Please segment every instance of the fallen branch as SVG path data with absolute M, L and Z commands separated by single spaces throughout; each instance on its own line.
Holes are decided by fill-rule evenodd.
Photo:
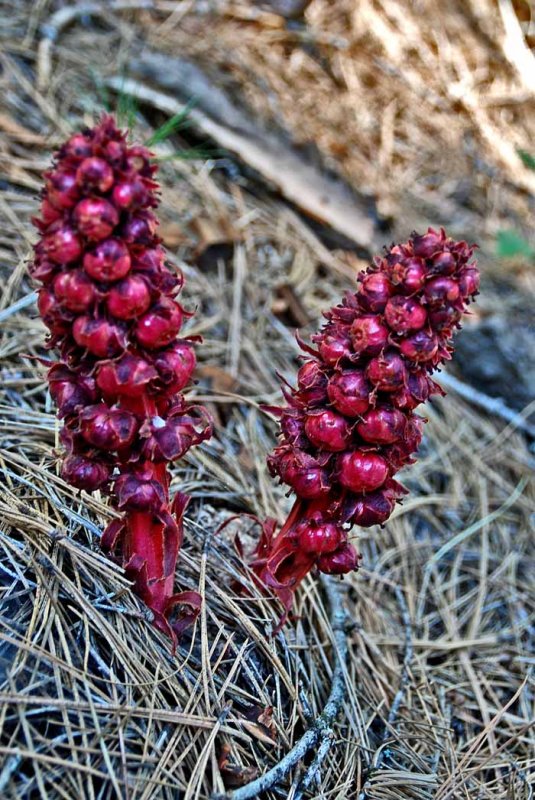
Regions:
M 257 172 L 285 198 L 312 218 L 326 225 L 366 249 L 374 249 L 374 224 L 364 205 L 344 182 L 327 176 L 306 161 L 295 151 L 274 134 L 260 129 L 244 114 L 236 109 L 222 91 L 211 86 L 206 77 L 193 64 L 161 56 L 155 65 L 156 56 L 147 56 L 131 63 L 130 69 L 165 87 L 165 93 L 142 82 L 116 77 L 106 80 L 105 84 L 116 91 L 131 96 L 172 116 L 186 111 L 193 125 L 220 147 L 235 154 L 246 164 Z M 192 108 L 189 102 L 193 96 L 197 104 Z M 221 107 L 224 111 L 224 121 L 214 115 L 221 116 Z
M 501 398 L 491 397 L 469 385 L 464 383 L 449 373 L 442 373 L 436 377 L 437 382 L 446 388 L 455 392 L 464 399 L 473 404 L 482 408 L 491 414 L 500 417 L 513 426 L 518 428 L 535 438 L 535 426 L 526 420 L 522 414 L 508 407 Z
M 400 609 L 405 635 L 405 649 L 401 676 L 399 686 L 389 711 L 380 747 L 357 800 L 366 800 L 367 796 L 366 787 L 371 777 L 381 768 L 385 752 L 385 745 L 391 735 L 406 689 L 409 679 L 409 671 L 414 652 L 412 628 L 409 612 L 403 592 L 400 587 L 396 585 L 395 592 L 397 601 Z
M 48 86 L 51 70 L 52 49 L 61 32 L 77 19 L 86 16 L 104 16 L 112 12 L 154 9 L 154 0 L 111 0 L 105 3 L 91 2 L 64 7 L 60 9 L 51 16 L 48 21 L 41 26 L 42 37 L 39 42 L 37 56 L 37 87 L 42 90 Z
M 288 773 L 311 749 L 319 744 L 318 753 L 303 780 L 307 786 L 315 777 L 333 741 L 332 726 L 341 709 L 346 696 L 345 670 L 348 653 L 348 644 L 346 634 L 347 613 L 343 606 L 342 597 L 338 583 L 324 576 L 322 581 L 329 601 L 331 623 L 334 639 L 333 655 L 334 661 L 331 688 L 327 702 L 322 711 L 313 724 L 279 763 L 262 776 L 228 794 L 214 796 L 211 800 L 247 800 L 258 796 L 280 782 Z

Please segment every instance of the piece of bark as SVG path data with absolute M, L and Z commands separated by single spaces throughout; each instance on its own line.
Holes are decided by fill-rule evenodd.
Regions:
M 172 115 L 182 112 L 193 98 L 196 105 L 189 109 L 188 116 L 195 127 L 223 148 L 235 154 L 245 163 L 256 171 L 284 197 L 307 215 L 339 232 L 356 244 L 368 250 L 374 250 L 374 223 L 369 213 L 369 200 L 362 198 L 342 180 L 324 174 L 274 132 L 261 128 L 243 111 L 235 106 L 224 91 L 213 84 L 199 68 L 187 61 L 148 51 L 129 63 L 129 74 L 137 76 L 138 80 L 115 77 L 107 81 L 109 86 Z

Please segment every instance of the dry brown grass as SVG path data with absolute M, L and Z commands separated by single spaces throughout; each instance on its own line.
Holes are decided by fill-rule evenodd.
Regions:
M 175 468 L 173 484 L 194 496 L 178 578 L 181 588 L 197 588 L 204 597 L 203 614 L 173 659 L 167 641 L 152 628 L 120 571 L 99 553 L 98 536 L 112 512 L 99 498 L 77 493 L 58 477 L 58 426 L 44 386 L 43 369 L 24 355 L 43 355 L 44 330 L 33 306 L 11 309 L 31 291 L 24 266 L 34 234 L 29 222 L 50 150 L 82 119 L 91 123 L 100 104 L 88 66 L 104 77 L 116 74 L 144 36 L 153 48 L 194 58 L 264 121 L 286 128 L 297 141 L 315 143 L 328 166 L 335 164 L 352 184 L 375 195 L 401 235 L 430 221 L 482 240 L 484 277 L 500 272 L 488 257 L 490 237 L 500 226 L 527 226 L 532 174 L 516 161 L 516 149 L 532 147 L 526 76 L 506 59 L 501 16 L 493 3 L 446 3 L 438 22 L 430 3 L 402 4 L 314 0 L 307 13 L 307 28 L 286 29 L 275 15 L 253 12 L 251 4 L 219 3 L 211 16 L 202 3 L 154 2 L 159 11 L 130 12 L 74 22 L 50 49 L 50 71 L 37 89 L 36 45 L 53 3 L 16 3 L 4 18 L 0 112 L 2 301 L 0 352 L 2 358 L 0 532 L 0 796 L 10 799 L 201 798 L 231 790 L 230 775 L 246 780 L 278 763 L 324 706 L 332 680 L 334 635 L 324 589 L 314 578 L 306 581 L 297 598 L 295 619 L 273 637 L 278 608 L 269 598 L 236 596 L 232 583 L 241 570 L 229 535 L 214 535 L 221 522 L 239 511 L 282 517 L 289 502 L 267 477 L 264 456 L 274 442 L 275 427 L 258 408 L 279 398 L 276 369 L 291 379 L 298 355 L 291 328 L 298 323 L 313 331 L 322 308 L 348 287 L 360 260 L 351 250 L 329 250 L 293 210 L 246 173 L 236 180 L 209 162 L 162 161 L 162 231 L 167 245 L 186 273 L 185 300 L 198 311 L 189 331 L 203 333 L 198 384 L 191 393 L 208 403 L 218 422 L 218 436 Z M 385 528 L 358 532 L 364 568 L 341 585 L 351 618 L 344 707 L 318 775 L 305 791 L 307 765 L 297 767 L 270 797 L 365 798 L 369 800 L 531 800 L 533 775 L 533 686 L 527 672 L 533 661 L 533 540 L 530 526 L 529 450 L 520 431 L 453 397 L 432 403 L 420 460 L 404 477 L 412 493 Z M 148 107 L 138 117 L 134 135 L 147 140 L 158 117 Z M 481 315 L 503 303 L 489 282 L 478 306 Z M 514 271 L 525 292 L 532 279 Z M 169 155 L 173 145 L 164 142 L 157 154 Z M 220 766 L 227 751 L 234 770 Z M 259 85 L 272 100 L 263 103 Z

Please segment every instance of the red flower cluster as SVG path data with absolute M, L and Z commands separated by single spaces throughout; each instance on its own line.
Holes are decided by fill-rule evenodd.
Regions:
M 183 284 L 181 275 L 170 269 L 156 231 L 158 223 L 152 209 L 158 205 L 151 154 L 143 146 L 129 146 L 110 116 L 94 128 L 72 136 L 57 154 L 53 169 L 46 173 L 40 218 L 33 221 L 41 234 L 29 272 L 43 284 L 37 305 L 50 334 L 48 347 L 58 347 L 62 359 L 51 366 L 48 375 L 51 393 L 65 422 L 61 437 L 68 453 L 63 465 L 62 476 L 73 485 L 91 492 L 99 488 L 110 493 L 115 507 L 125 513 L 121 520 L 112 522 L 103 535 L 103 546 L 119 555 L 139 594 L 155 614 L 155 624 L 174 638 L 198 610 L 198 597 L 193 593 L 173 594 L 175 568 L 182 537 L 182 517 L 188 499 L 180 493 L 170 507 L 167 462 L 181 458 L 190 447 L 211 436 L 211 422 L 203 407 L 188 405 L 180 393 L 190 379 L 196 363 L 192 338 L 177 338 L 186 313 L 175 298 Z M 190 612 L 172 626 L 168 616 L 177 605 L 188 606 Z
M 413 409 L 441 390 L 428 375 L 452 355 L 451 336 L 472 297 L 479 291 L 479 273 L 474 263 L 470 263 L 474 247 L 448 238 L 444 232 L 431 229 L 423 236 L 415 234 L 406 243 L 392 247 L 365 272 L 359 275 L 360 285 L 356 293 L 348 292 L 342 303 L 325 313 L 327 322 L 313 340 L 318 349 L 300 343 L 308 357 L 298 372 L 296 390 L 283 390 L 289 406 L 272 410 L 280 418 L 281 442 L 268 459 L 270 473 L 292 488 L 298 499 L 281 530 L 277 534 L 272 523 L 266 524 L 252 567 L 263 582 L 274 590 L 288 609 L 297 585 L 314 566 L 324 573 L 341 574 L 357 569 L 359 556 L 347 536 L 352 525 L 368 526 L 385 523 L 405 490 L 393 477 L 404 466 L 411 463 L 421 440 L 423 419 Z

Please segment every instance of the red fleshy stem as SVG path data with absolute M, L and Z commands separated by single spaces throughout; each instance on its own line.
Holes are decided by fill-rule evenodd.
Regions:
M 175 570 L 182 539 L 182 521 L 188 498 L 179 493 L 170 504 L 167 463 L 183 456 L 190 447 L 211 436 L 211 421 L 203 407 L 188 405 L 180 393 L 190 379 L 196 363 L 192 339 L 177 338 L 186 313 L 176 299 L 184 280 L 168 263 L 156 230 L 158 223 L 152 209 L 158 205 L 155 171 L 148 149 L 130 145 L 108 115 L 97 126 L 72 136 L 56 155 L 53 168 L 46 173 L 40 217 L 33 221 L 41 234 L 29 272 L 40 284 L 38 309 L 50 332 L 47 347 L 59 349 L 60 359 L 48 371 L 50 390 L 64 424 L 61 437 L 67 451 L 61 474 L 76 487 L 91 491 L 99 489 L 109 493 L 113 506 L 125 514 L 111 523 L 103 534 L 102 546 L 120 559 L 137 592 L 154 613 L 154 624 L 174 640 L 199 611 L 200 597 L 194 592 L 174 593 Z
M 277 534 L 273 520 L 267 520 L 251 565 L 261 583 L 274 592 L 289 611 L 299 582 L 315 567 L 327 574 L 343 574 L 357 569 L 360 557 L 347 537 L 353 525 L 366 527 L 385 523 L 406 490 L 393 478 L 398 471 L 412 461 L 420 443 L 425 419 L 414 413 L 415 408 L 442 389 L 429 377 L 453 353 L 452 338 L 463 312 L 479 288 L 479 273 L 472 259 L 475 246 L 448 238 L 443 229 L 438 232 L 430 228 L 424 236 L 414 233 L 406 243 L 392 246 L 361 275 L 356 293 L 348 292 L 342 302 L 325 313 L 326 324 L 312 339 L 317 348 L 299 342 L 307 356 L 297 375 L 297 389 L 283 391 L 288 405 L 270 410 L 280 419 L 280 442 L 268 459 L 269 471 L 297 495 L 296 503 Z

